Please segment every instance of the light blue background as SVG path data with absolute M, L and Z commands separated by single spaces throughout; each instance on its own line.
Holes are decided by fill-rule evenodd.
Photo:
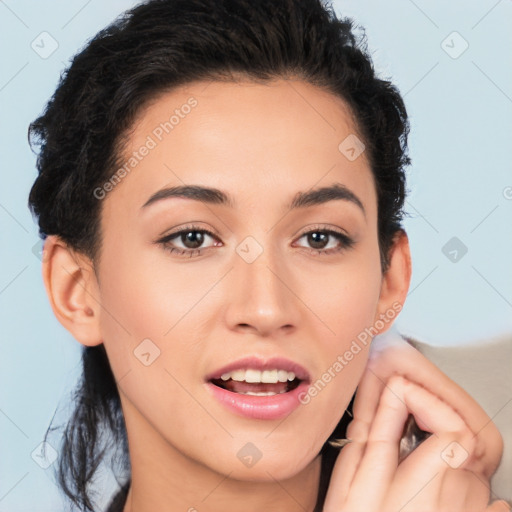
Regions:
M 379 74 L 392 79 L 404 96 L 411 120 L 410 152 L 413 162 L 410 173 L 406 226 L 412 246 L 414 269 L 410 295 L 397 324 L 401 331 L 433 344 L 456 344 L 511 332 L 512 284 L 512 178 L 511 167 L 512 103 L 511 29 L 512 7 L 511 1 L 419 1 L 406 0 L 370 1 L 336 1 L 336 12 L 354 17 L 365 29 Z M 27 125 L 36 118 L 56 87 L 59 75 L 72 55 L 100 29 L 135 2 L 118 0 L 105 1 L 0 1 L 1 64 L 0 87 L 0 161 L 2 176 L 0 192 L 0 221 L 2 241 L 0 280 L 1 347 L 0 418 L 0 512 L 32 512 L 64 510 L 49 469 L 43 471 L 29 456 L 41 441 L 56 407 L 75 383 L 79 366 L 79 346 L 54 318 L 41 283 L 39 258 L 32 251 L 38 240 L 37 230 L 26 206 L 29 189 L 36 175 L 35 158 L 27 146 Z M 45 30 L 59 43 L 56 51 L 44 60 L 31 47 L 31 43 Z M 446 53 L 441 42 L 456 30 L 470 46 L 456 60 Z M 444 255 L 441 248 L 455 235 L 468 247 L 468 253 L 455 264 Z M 452 35 L 446 40 L 453 53 L 461 50 L 463 41 Z

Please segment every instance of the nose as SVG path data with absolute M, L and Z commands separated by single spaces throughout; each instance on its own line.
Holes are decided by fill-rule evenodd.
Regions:
M 292 332 L 298 327 L 301 316 L 299 299 L 293 290 L 294 286 L 292 274 L 284 261 L 277 255 L 269 249 L 265 249 L 254 261 L 248 262 L 238 254 L 234 254 L 234 267 L 230 273 L 228 288 L 229 299 L 225 312 L 227 322 L 231 330 L 242 332 L 251 332 L 263 337 L 277 336 Z

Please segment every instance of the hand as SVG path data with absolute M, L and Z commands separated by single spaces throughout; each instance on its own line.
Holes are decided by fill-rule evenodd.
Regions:
M 487 506 L 490 494 L 489 481 L 500 461 L 503 445 L 500 433 L 485 412 L 465 391 L 452 381 L 418 351 L 400 337 L 384 336 L 375 339 L 367 366 L 357 391 L 354 406 L 354 418 L 347 430 L 347 437 L 353 441 L 343 448 L 335 464 L 323 512 L 389 511 L 412 512 L 470 511 L 481 512 L 493 512 L 509 510 L 505 502 L 499 501 Z M 413 414 L 419 427 L 433 434 L 399 464 L 398 460 L 400 440 L 408 414 Z

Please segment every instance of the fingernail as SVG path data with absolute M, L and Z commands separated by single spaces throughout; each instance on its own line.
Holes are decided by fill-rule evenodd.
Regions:
M 328 442 L 331 446 L 339 448 L 341 448 L 347 444 L 351 443 L 354 440 L 348 439 L 336 439 L 332 440 L 329 440 Z

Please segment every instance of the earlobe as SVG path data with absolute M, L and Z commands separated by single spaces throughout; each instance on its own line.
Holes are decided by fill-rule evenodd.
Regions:
M 75 339 L 84 345 L 89 346 L 100 345 L 102 341 L 100 330 L 100 312 L 99 291 L 95 274 L 90 259 L 72 249 L 56 235 L 51 235 L 45 240 L 43 262 L 43 279 L 52 309 L 59 322 L 72 334 Z
M 390 252 L 390 261 L 388 269 L 382 279 L 381 291 L 376 316 L 376 320 L 389 313 L 393 310 L 393 319 L 396 312 L 402 309 L 409 289 L 412 271 L 412 267 L 408 237 L 404 230 L 400 230 L 395 236 L 393 245 Z M 384 328 L 380 330 L 381 334 L 389 329 L 394 321 L 385 322 Z

